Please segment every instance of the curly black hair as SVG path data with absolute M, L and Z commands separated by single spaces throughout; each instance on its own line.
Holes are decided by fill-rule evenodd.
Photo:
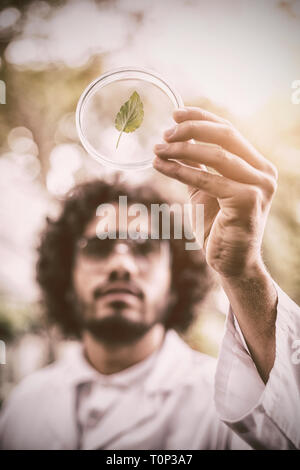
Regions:
M 156 190 L 149 186 L 132 187 L 120 182 L 113 184 L 100 180 L 95 180 L 79 184 L 70 191 L 64 201 L 61 215 L 55 220 L 47 219 L 47 225 L 42 235 L 41 242 L 38 249 L 39 255 L 36 276 L 41 289 L 43 302 L 48 320 L 59 325 L 67 337 L 81 338 L 81 323 L 76 315 L 75 307 L 72 300 L 72 273 L 76 243 L 82 235 L 87 224 L 95 215 L 95 211 L 99 204 L 118 202 L 120 196 L 127 196 L 128 203 L 141 203 L 149 208 L 153 204 L 171 203 Z M 183 333 L 192 322 L 196 315 L 195 305 L 204 299 L 212 284 L 212 275 L 201 250 L 185 250 L 185 238 L 177 239 L 173 237 L 170 241 L 172 260 L 171 288 L 176 297 L 176 302 L 172 304 L 164 324 L 166 329 L 173 328 Z M 174 233 L 174 221 L 171 217 L 171 238 Z

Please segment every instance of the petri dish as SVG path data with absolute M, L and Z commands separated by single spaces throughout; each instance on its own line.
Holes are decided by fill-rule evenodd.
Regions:
M 88 153 L 100 163 L 116 170 L 132 170 L 145 169 L 151 167 L 154 156 L 153 149 L 154 145 L 162 141 L 163 132 L 168 128 L 174 125 L 173 110 L 184 105 L 182 99 L 175 89 L 168 84 L 166 80 L 155 72 L 147 69 L 129 67 L 115 69 L 101 75 L 86 88 L 79 99 L 76 111 L 76 121 L 77 131 L 82 144 Z M 138 93 L 138 98 L 142 104 L 143 115 L 141 124 L 132 132 L 123 131 L 120 137 L 120 132 L 115 125 L 115 120 L 122 106 L 129 101 L 134 93 Z

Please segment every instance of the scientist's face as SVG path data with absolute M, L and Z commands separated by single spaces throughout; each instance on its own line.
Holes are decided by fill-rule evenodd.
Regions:
M 78 310 L 84 330 L 88 330 L 98 341 L 108 344 L 127 344 L 140 338 L 157 323 L 163 321 L 167 312 L 170 300 L 171 272 L 170 268 L 171 260 L 169 241 L 151 239 L 150 234 L 151 221 L 149 216 L 139 217 L 140 231 L 149 235 L 147 239 L 134 240 L 128 236 L 127 228 L 130 224 L 130 218 L 119 220 L 118 204 L 111 204 L 106 216 L 107 227 L 116 227 L 116 239 L 100 239 L 98 234 L 102 233 L 98 216 L 91 220 L 86 227 L 82 237 L 77 244 L 73 274 L 73 287 Z M 126 239 L 120 239 L 119 232 L 126 233 Z

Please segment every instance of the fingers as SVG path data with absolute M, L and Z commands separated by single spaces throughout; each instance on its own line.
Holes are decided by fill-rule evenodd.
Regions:
M 189 142 L 174 142 L 174 143 L 159 145 L 155 146 L 155 153 L 160 157 L 165 160 L 170 158 L 178 160 L 188 164 L 192 162 L 196 164 L 204 164 L 215 169 L 224 176 L 233 180 L 249 184 L 257 184 L 263 186 L 265 178 L 264 174 L 250 165 L 244 160 L 240 158 L 218 145 L 214 145 L 203 143 L 198 143 L 194 144 Z
M 216 144 L 222 147 L 232 153 L 238 155 L 255 168 L 268 174 L 276 179 L 277 177 L 277 171 L 273 164 L 266 159 L 232 126 L 230 122 L 215 115 L 199 108 L 192 108 L 183 108 L 187 111 L 177 110 L 174 113 L 174 120 L 179 123 L 173 129 L 173 133 L 166 131 L 164 137 L 167 142 L 171 142 L 186 141 L 190 139 L 194 139 L 203 142 Z
M 231 124 L 227 120 L 220 117 L 210 112 L 198 107 L 188 107 L 184 108 L 180 108 L 174 111 L 174 117 L 175 121 L 179 123 L 184 121 L 188 119 L 189 120 L 195 120 L 210 121 L 219 123 L 224 124 Z
M 242 184 L 231 180 L 225 177 L 217 175 L 195 168 L 190 168 L 174 161 L 166 160 L 156 157 L 153 162 L 153 166 L 160 172 L 181 182 L 200 189 L 210 196 L 216 198 L 223 198 L 230 197 L 234 195 L 243 188 Z

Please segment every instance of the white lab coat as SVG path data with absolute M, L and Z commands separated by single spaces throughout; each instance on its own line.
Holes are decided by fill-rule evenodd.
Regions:
M 78 345 L 73 354 L 25 378 L 15 389 L 3 409 L 0 421 L 0 448 L 5 449 L 178 449 L 289 449 L 300 448 L 300 365 L 293 358 L 295 340 L 300 339 L 300 308 L 275 284 L 279 297 L 276 326 L 276 358 L 267 386 L 263 384 L 249 353 L 232 311 L 228 315 L 225 333 L 217 365 L 215 360 L 188 347 L 173 330 L 168 331 L 162 347 L 145 360 L 121 372 L 107 376 L 100 374 L 87 363 L 82 354 L 82 346 Z

